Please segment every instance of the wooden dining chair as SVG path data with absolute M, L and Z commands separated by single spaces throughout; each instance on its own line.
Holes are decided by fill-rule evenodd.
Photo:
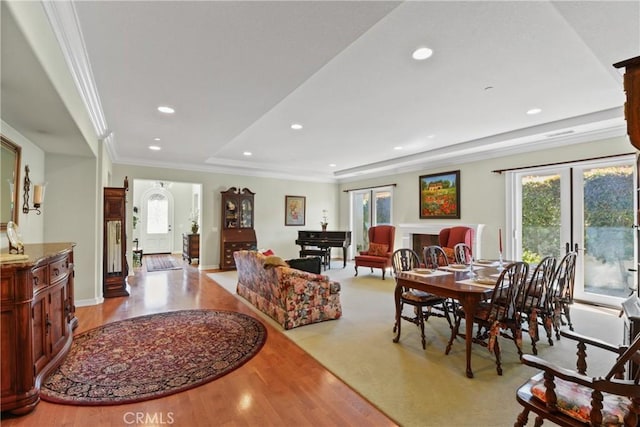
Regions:
M 422 344 L 423 349 L 426 349 L 426 339 L 424 329 L 424 323 L 432 316 L 446 318 L 451 329 L 453 324 L 450 317 L 449 308 L 446 302 L 446 298 L 440 297 L 433 294 L 410 288 L 404 288 L 400 297 L 401 313 L 405 304 L 409 305 L 414 307 L 414 316 L 409 316 L 401 314 L 401 318 L 414 324 L 420 327 Z M 399 272 L 412 270 L 421 266 L 420 260 L 418 254 L 411 249 L 403 248 L 397 250 L 393 253 L 392 260 L 393 274 L 395 279 Z M 393 342 L 398 342 L 401 330 L 400 319 L 394 325 L 393 332 L 398 332 Z
M 465 243 L 457 243 L 454 247 L 455 262 L 459 264 L 468 264 L 472 262 L 472 252 L 470 247 Z
M 539 322 L 544 320 L 544 315 L 548 289 L 556 269 L 556 257 L 549 256 L 542 259 L 537 265 L 527 281 L 520 302 L 521 305 L 520 310 L 523 323 L 525 325 L 531 340 L 533 354 L 537 354 L 537 348 L 536 344 L 539 339 Z
M 552 301 L 554 312 L 554 319 L 553 323 L 556 334 L 556 338 L 560 339 L 560 326 L 567 324 L 572 332 L 574 329 L 570 314 L 570 309 L 573 302 L 577 253 L 576 251 L 569 251 L 562 259 L 558 265 L 554 275 L 551 292 L 552 292 Z
M 425 268 L 436 269 L 440 267 L 444 267 L 449 265 L 449 259 L 447 255 L 442 247 L 438 245 L 431 245 L 423 248 L 423 257 Z
M 494 287 L 490 300 L 481 302 L 478 306 L 473 319 L 467 318 L 466 314 L 461 306 L 456 312 L 456 320 L 445 354 L 449 354 L 454 340 L 459 334 L 461 319 L 474 322 L 477 326 L 477 332 L 472 342 L 482 345 L 495 355 L 496 363 L 496 368 L 498 375 L 502 375 L 501 358 L 499 340 L 499 335 L 514 340 L 519 356 L 522 356 L 521 342 L 522 338 L 521 315 L 518 303 L 524 288 L 528 271 L 528 264 L 524 262 L 515 262 L 506 266 L 499 276 Z
M 629 346 L 614 346 L 606 342 L 567 331 L 560 331 L 561 336 L 577 341 L 577 362 L 575 370 L 567 369 L 532 355 L 523 355 L 522 363 L 542 370 L 518 389 L 516 393 L 516 400 L 524 407 L 513 426 L 522 427 L 527 424 L 530 412 L 536 413 L 535 426 L 540 427 L 546 419 L 559 426 L 617 426 L 638 427 L 640 419 L 640 369 L 629 370 L 630 364 L 640 365 L 640 335 L 637 335 Z M 608 373 L 603 376 L 587 373 L 586 346 L 595 350 L 599 349 L 615 354 L 616 359 Z M 625 379 L 625 368 L 628 373 Z M 636 372 L 635 376 L 628 372 Z

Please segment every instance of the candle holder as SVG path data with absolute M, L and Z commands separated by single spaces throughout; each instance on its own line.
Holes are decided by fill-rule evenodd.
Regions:
M 469 269 L 468 274 L 469 272 L 469 277 L 474 280 L 478 278 L 477 274 L 476 274 L 473 266 L 474 262 L 473 257 L 471 257 L 469 265 Z
M 504 270 L 504 265 L 503 256 L 502 252 L 499 252 L 499 264 L 497 268 L 500 271 Z

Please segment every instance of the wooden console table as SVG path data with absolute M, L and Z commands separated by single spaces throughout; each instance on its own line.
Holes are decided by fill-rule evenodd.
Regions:
M 1 318 L 0 323 L 1 379 L 1 411 L 21 415 L 32 411 L 39 402 L 40 384 L 52 370 L 59 366 L 72 346 L 73 330 L 77 325 L 74 302 L 74 268 L 73 251 L 74 243 L 48 243 L 46 244 L 28 244 L 24 246 L 24 253 L 28 258 L 0 263 L 1 271 L 0 304 Z

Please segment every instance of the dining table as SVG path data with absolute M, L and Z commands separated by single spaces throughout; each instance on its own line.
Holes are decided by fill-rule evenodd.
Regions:
M 396 277 L 396 286 L 394 292 L 397 332 L 392 342 L 399 342 L 401 330 L 401 318 L 402 310 L 401 295 L 405 289 L 410 288 L 430 293 L 445 298 L 451 298 L 458 301 L 464 310 L 466 319 L 473 319 L 479 303 L 483 300 L 489 298 L 493 291 L 495 281 L 500 273 L 499 262 L 488 260 L 485 264 L 475 265 L 473 270 L 466 266 L 454 267 L 445 267 L 431 271 L 423 269 L 418 269 L 409 271 L 397 272 Z M 474 377 L 471 365 L 471 358 L 473 339 L 473 321 L 465 321 L 466 367 L 466 375 L 469 379 Z M 450 343 L 444 353 L 448 354 L 450 349 Z

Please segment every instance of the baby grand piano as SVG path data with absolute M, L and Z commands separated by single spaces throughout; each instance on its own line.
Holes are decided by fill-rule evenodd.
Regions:
M 351 231 L 314 231 L 298 230 L 298 238 L 295 243 L 301 246 L 300 257 L 313 256 L 320 256 L 325 269 L 330 266 L 330 254 L 331 248 L 343 248 L 343 268 L 346 267 L 347 253 L 347 249 L 351 243 Z

